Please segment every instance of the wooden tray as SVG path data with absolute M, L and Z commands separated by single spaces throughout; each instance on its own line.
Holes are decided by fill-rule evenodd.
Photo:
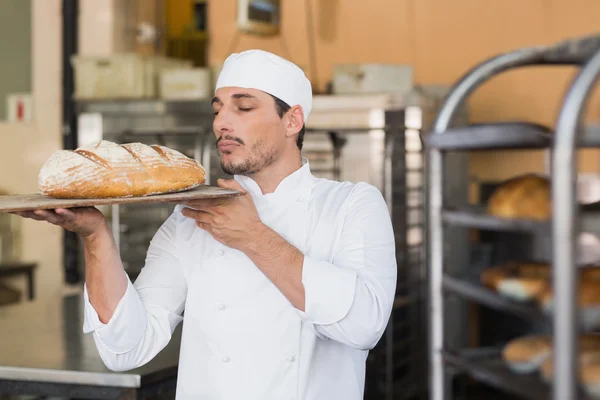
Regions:
M 0 212 L 8 212 L 44 209 L 69 208 L 105 205 L 128 204 L 161 203 L 174 203 L 192 200 L 201 199 L 228 198 L 243 194 L 238 191 L 207 185 L 203 185 L 196 188 L 185 191 L 165 194 L 135 197 L 117 198 L 83 199 L 56 199 L 47 197 L 40 194 L 10 195 L 0 196 Z

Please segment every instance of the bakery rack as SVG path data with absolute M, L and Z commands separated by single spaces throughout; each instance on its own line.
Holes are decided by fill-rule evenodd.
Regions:
M 597 210 L 582 208 L 577 203 L 576 182 L 577 148 L 600 147 L 600 130 L 584 126 L 582 121 L 588 99 L 600 73 L 600 36 L 588 36 L 568 40 L 552 45 L 520 49 L 493 57 L 475 66 L 454 85 L 438 113 L 431 132 L 425 136 L 427 180 L 427 261 L 429 314 L 429 390 L 431 400 L 446 400 L 452 397 L 450 382 L 454 373 L 461 372 L 480 382 L 487 384 L 524 399 L 574 400 L 583 398 L 577 383 L 578 366 L 576 352 L 579 329 L 576 303 L 577 267 L 577 252 L 576 237 L 582 232 L 600 233 Z M 550 153 L 552 220 L 545 222 L 519 219 L 509 220 L 486 215 L 483 210 L 449 204 L 449 174 L 457 173 L 444 168 L 445 159 L 449 154 L 477 150 L 514 150 L 518 149 L 548 149 Z M 448 254 L 454 250 L 448 245 L 454 234 L 464 228 L 526 233 L 547 239 L 550 244 L 555 310 L 552 317 L 546 317 L 532 305 L 514 303 L 485 288 L 472 278 L 448 274 Z M 553 333 L 555 376 L 552 386 L 545 384 L 534 376 L 514 374 L 504 366 L 496 349 L 453 349 L 448 344 L 454 339 L 448 335 L 446 298 L 449 294 L 525 318 L 545 319 Z M 554 130 L 540 125 L 526 122 L 502 122 L 455 127 L 453 123 L 457 111 L 475 89 L 498 74 L 521 67 L 575 65 L 579 70 L 565 94 Z

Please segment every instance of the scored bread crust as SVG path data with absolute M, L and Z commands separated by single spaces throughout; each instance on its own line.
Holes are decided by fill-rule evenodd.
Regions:
M 73 151 L 67 150 L 60 150 L 51 155 L 41 168 L 38 177 L 38 185 L 40 193 L 48 197 L 66 199 L 103 198 L 136 197 L 167 193 L 191 189 L 205 183 L 206 175 L 205 169 L 199 162 L 165 146 L 138 143 L 118 144 L 108 141 L 102 140 L 79 148 Z
M 532 174 L 526 174 L 515 177 L 504 182 L 494 191 L 487 203 L 487 212 L 493 216 L 503 218 L 524 218 L 538 220 L 546 220 L 550 218 L 552 212 L 551 207 L 551 187 L 549 179 L 543 176 Z

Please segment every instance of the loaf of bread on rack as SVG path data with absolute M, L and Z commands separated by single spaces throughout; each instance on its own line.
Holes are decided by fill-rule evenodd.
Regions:
M 600 360 L 596 359 L 581 366 L 579 373 L 579 382 L 583 389 L 585 394 L 590 398 L 600 399 Z
M 586 331 L 596 330 L 600 325 L 600 281 L 587 279 L 581 276 L 577 292 L 577 303 L 580 313 L 582 328 Z M 538 295 L 537 300 L 541 308 L 547 315 L 552 315 L 554 311 L 554 296 L 552 286 L 549 285 Z
M 537 371 L 546 359 L 550 356 L 552 349 L 552 341 L 551 337 L 543 335 L 528 335 L 530 336 L 518 337 L 508 342 L 505 346 L 502 353 L 502 357 L 509 369 L 516 373 L 523 374 L 531 373 Z
M 504 182 L 492 193 L 487 205 L 487 211 L 490 215 L 502 218 L 520 218 L 538 220 L 546 220 L 550 218 L 552 212 L 551 199 L 551 185 L 549 179 L 543 176 L 532 174 L 527 174 L 515 177 Z
M 103 140 L 80 147 L 74 151 L 66 150 L 55 151 L 41 168 L 38 178 L 39 192 L 47 197 L 66 199 L 134 197 L 182 191 L 204 184 L 206 176 L 205 170 L 199 162 L 165 146 L 138 143 L 118 144 Z
M 490 267 L 484 270 L 481 275 L 481 280 L 484 285 L 496 291 L 503 296 L 516 301 L 529 301 L 537 298 L 550 283 L 550 275 L 551 271 L 549 265 L 545 264 L 527 263 L 509 263 L 504 265 Z
M 600 362 L 600 335 L 583 335 L 579 337 L 578 342 L 579 379 L 581 379 L 581 373 L 586 366 L 592 363 Z M 549 383 L 554 379 L 554 362 L 553 353 L 545 360 L 540 369 L 540 374 L 543 380 Z

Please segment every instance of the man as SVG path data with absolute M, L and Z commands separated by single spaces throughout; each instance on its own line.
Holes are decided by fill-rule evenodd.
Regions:
M 336 182 L 314 177 L 301 153 L 305 122 L 312 108 L 312 88 L 302 71 L 292 63 L 265 51 L 253 50 L 231 55 L 223 66 L 212 102 L 215 116 L 213 125 L 223 170 L 235 176 L 233 180 L 217 182 L 220 186 L 243 191 L 245 195 L 227 200 L 197 201 L 178 205 L 150 243 L 144 268 L 133 285 L 125 274 L 113 239 L 101 214 L 95 209 L 40 211 L 21 215 L 45 220 L 81 234 L 85 248 L 86 275 L 84 332 L 92 332 L 99 352 L 109 369 L 125 371 L 145 364 L 167 345 L 185 310 L 177 388 L 177 399 L 267 400 L 357 400 L 363 398 L 366 356 L 384 333 L 392 307 L 396 283 L 395 246 L 389 212 L 379 190 L 365 183 Z

